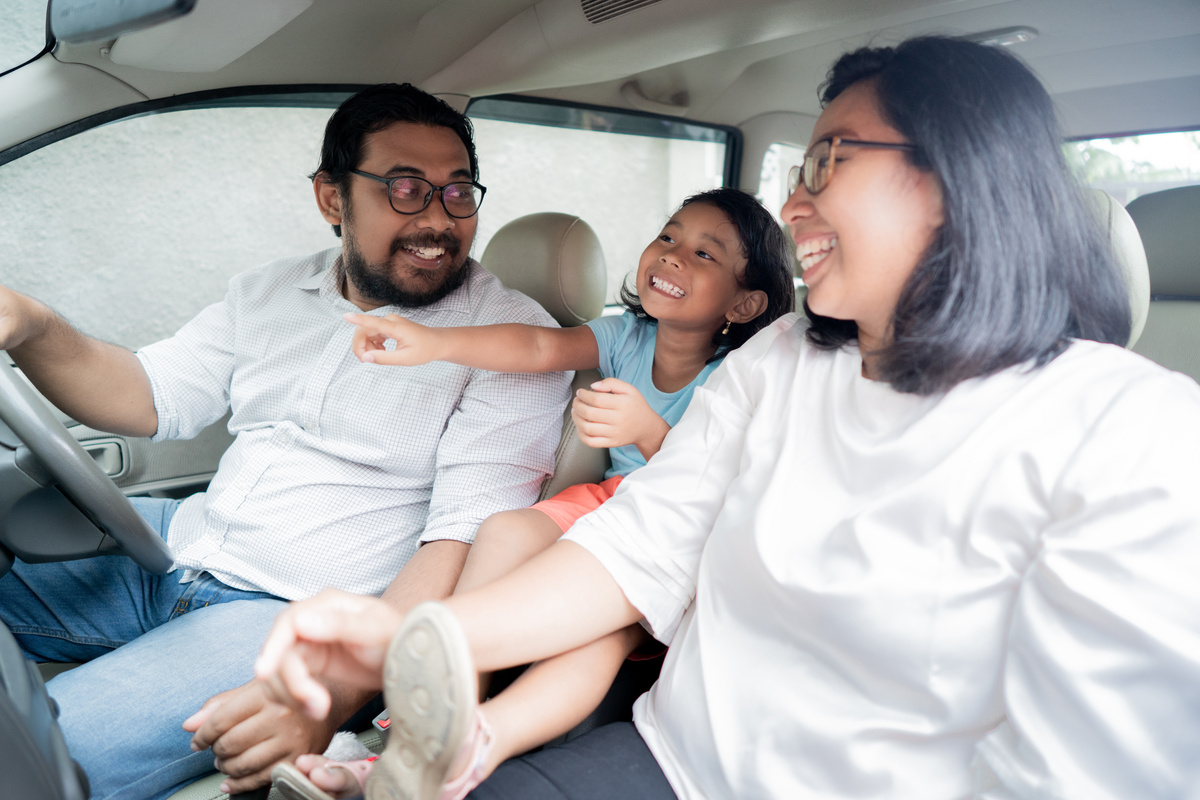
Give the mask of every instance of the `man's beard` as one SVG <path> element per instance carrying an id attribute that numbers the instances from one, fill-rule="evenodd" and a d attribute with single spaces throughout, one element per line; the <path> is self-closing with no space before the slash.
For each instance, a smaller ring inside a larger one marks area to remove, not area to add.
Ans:
<path id="1" fill-rule="evenodd" d="M 343 266 L 347 278 L 363 298 L 375 303 L 411 308 L 432 305 L 463 285 L 468 275 L 467 263 L 468 259 L 465 255 L 460 258 L 461 244 L 458 238 L 450 234 L 430 234 L 397 238 L 391 245 L 388 261 L 369 263 L 362 255 L 352 234 L 344 227 Z M 422 290 L 416 290 L 399 285 L 393 277 L 394 270 L 390 258 L 407 247 L 442 247 L 448 266 L 443 270 L 426 272 L 417 269 L 408 272 L 411 283 L 430 284 L 428 279 L 441 275 L 441 284 Z"/>

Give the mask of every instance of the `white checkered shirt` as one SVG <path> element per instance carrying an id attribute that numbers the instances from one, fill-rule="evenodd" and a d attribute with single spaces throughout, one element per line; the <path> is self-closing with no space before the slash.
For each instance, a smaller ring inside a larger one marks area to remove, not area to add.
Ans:
<path id="1" fill-rule="evenodd" d="M 154 440 L 192 437 L 233 407 L 229 430 L 236 435 L 207 491 L 185 499 L 172 521 L 168 538 L 186 582 L 205 570 L 235 588 L 265 591 L 291 600 L 309 596 L 329 585 L 362 594 L 380 594 L 422 542 L 443 539 L 471 542 L 478 524 L 495 511 L 524 507 L 534 502 L 543 479 L 551 472 L 569 385 L 569 373 L 519 375 L 489 372 L 443 363 L 407 368 L 360 363 L 350 350 L 353 327 L 342 319 L 344 312 L 359 311 L 339 292 L 339 247 L 304 258 L 280 260 L 232 278 L 226 299 L 207 308 L 170 339 L 145 347 L 137 354 L 151 379 L 159 424 Z M 472 260 L 465 285 L 437 303 L 416 310 L 385 306 L 371 314 L 397 313 L 427 325 L 450 326 L 516 322 L 554 326 L 548 314 L 527 297 L 510 290 Z"/>

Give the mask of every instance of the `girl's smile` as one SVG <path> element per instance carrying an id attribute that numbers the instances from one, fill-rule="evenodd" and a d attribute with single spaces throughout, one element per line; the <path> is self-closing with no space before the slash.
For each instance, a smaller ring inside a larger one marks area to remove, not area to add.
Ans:
<path id="1" fill-rule="evenodd" d="M 707 203 L 698 202 L 684 206 L 672 216 L 656 239 L 645 249 L 639 262 L 637 291 L 647 313 L 659 320 L 661 332 L 663 326 L 698 331 L 709 337 L 720 329 L 746 291 L 739 283 L 747 264 L 736 227 L 719 208 Z"/>

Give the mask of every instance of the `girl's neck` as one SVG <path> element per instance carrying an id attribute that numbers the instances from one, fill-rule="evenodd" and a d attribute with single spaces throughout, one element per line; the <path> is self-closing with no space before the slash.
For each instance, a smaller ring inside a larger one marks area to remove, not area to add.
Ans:
<path id="1" fill-rule="evenodd" d="M 658 390 L 665 393 L 671 393 L 681 390 L 697 377 L 717 349 L 712 343 L 713 331 L 681 331 L 659 322 L 656 335 L 652 374 L 653 383 Z"/>

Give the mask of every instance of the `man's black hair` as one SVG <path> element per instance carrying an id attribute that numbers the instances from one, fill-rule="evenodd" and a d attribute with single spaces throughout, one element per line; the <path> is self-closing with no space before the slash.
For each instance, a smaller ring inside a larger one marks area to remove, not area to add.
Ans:
<path id="1" fill-rule="evenodd" d="M 448 128 L 458 136 L 467 150 L 472 180 L 478 180 L 478 164 L 473 138 L 473 128 L 470 120 L 443 101 L 410 84 L 385 83 L 369 87 L 345 100 L 329 119 L 326 126 L 319 165 L 309 179 L 315 179 L 319 176 L 337 186 L 343 197 L 348 199 L 350 171 L 360 166 L 365 137 L 398 122 Z M 341 236 L 340 225 L 333 225 L 335 235 Z"/>

